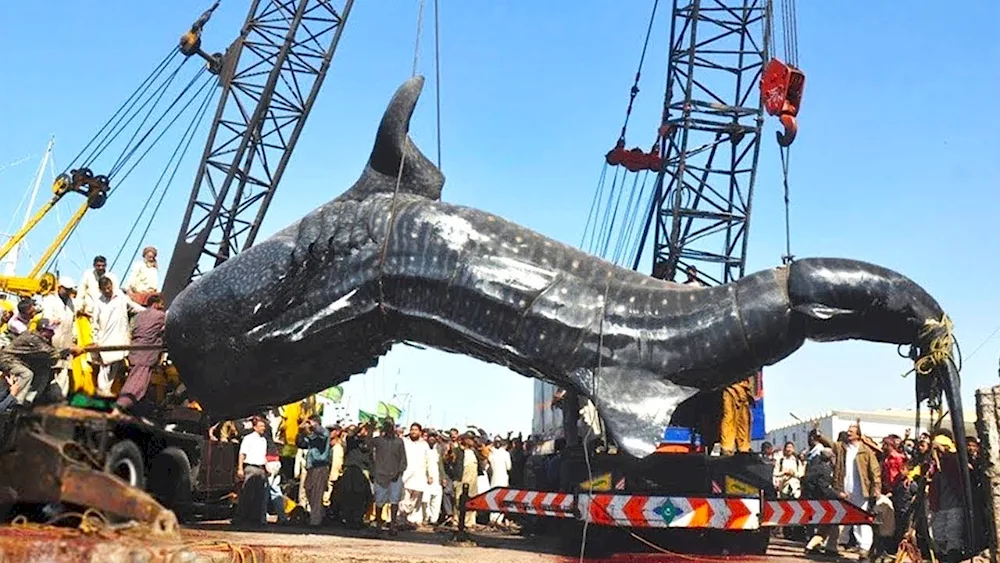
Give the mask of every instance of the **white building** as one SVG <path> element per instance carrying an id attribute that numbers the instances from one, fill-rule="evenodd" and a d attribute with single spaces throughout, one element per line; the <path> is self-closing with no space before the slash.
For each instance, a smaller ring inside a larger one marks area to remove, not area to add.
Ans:
<path id="1" fill-rule="evenodd" d="M 787 441 L 795 444 L 798 452 L 808 447 L 808 434 L 815 426 L 824 436 L 834 439 L 859 419 L 862 433 L 878 442 L 891 433 L 902 437 L 908 428 L 913 438 L 928 430 L 932 418 L 926 408 L 921 410 L 921 429 L 915 429 L 916 411 L 909 409 L 887 409 L 876 411 L 835 410 L 807 419 L 796 420 L 782 426 L 768 430 L 765 440 L 754 441 L 754 449 L 758 450 L 764 441 L 770 442 L 779 451 Z M 975 436 L 975 414 L 966 413 L 965 427 L 967 435 Z M 946 416 L 941 427 L 950 428 L 950 416 Z"/>

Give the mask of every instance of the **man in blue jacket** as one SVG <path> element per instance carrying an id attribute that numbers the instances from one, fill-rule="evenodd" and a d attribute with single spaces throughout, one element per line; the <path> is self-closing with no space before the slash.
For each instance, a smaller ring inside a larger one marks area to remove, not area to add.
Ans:
<path id="1" fill-rule="evenodd" d="M 296 442 L 297 447 L 306 450 L 306 469 L 305 482 L 306 496 L 308 500 L 311 526 L 319 526 L 322 522 L 324 513 L 323 496 L 325 492 L 331 469 L 332 456 L 329 432 L 322 426 L 320 415 L 313 415 L 305 421 L 300 429 Z"/>

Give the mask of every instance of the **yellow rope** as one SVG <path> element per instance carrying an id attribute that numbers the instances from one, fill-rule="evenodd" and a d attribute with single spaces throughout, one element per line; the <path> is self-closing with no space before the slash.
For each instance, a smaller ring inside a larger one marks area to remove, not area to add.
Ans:
<path id="1" fill-rule="evenodd" d="M 919 333 L 919 339 L 923 340 L 936 334 L 930 341 L 927 351 L 915 361 L 914 368 L 903 374 L 903 378 L 914 372 L 920 375 L 926 375 L 931 373 L 934 368 L 951 359 L 954 342 L 953 323 L 947 315 L 943 314 L 941 320 L 928 319 Z"/>

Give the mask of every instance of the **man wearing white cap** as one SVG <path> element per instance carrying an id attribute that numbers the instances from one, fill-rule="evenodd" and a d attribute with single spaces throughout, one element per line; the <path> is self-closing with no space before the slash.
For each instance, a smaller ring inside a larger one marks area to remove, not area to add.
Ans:
<path id="1" fill-rule="evenodd" d="M 42 315 L 50 321 L 53 330 L 52 345 L 59 350 L 72 347 L 75 343 L 74 329 L 75 311 L 72 294 L 76 287 L 74 282 L 71 278 L 63 276 L 59 278 L 57 291 L 47 294 L 41 299 Z M 55 372 L 54 381 L 60 388 L 65 396 L 69 390 L 69 371 L 72 360 L 61 359 L 54 366 Z"/>

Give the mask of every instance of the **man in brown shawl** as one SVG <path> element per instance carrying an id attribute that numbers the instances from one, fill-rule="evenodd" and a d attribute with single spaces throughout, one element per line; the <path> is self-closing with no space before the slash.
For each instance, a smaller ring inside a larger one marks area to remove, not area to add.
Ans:
<path id="1" fill-rule="evenodd" d="M 114 414 L 121 415 L 125 411 L 131 410 L 144 398 L 150 383 L 153 368 L 160 363 L 165 325 L 165 315 L 163 301 L 158 295 L 148 296 L 146 309 L 136 314 L 131 345 L 136 346 L 148 346 L 152 349 L 138 349 L 129 351 L 128 358 L 130 366 L 130 371 L 114 407 Z"/>

